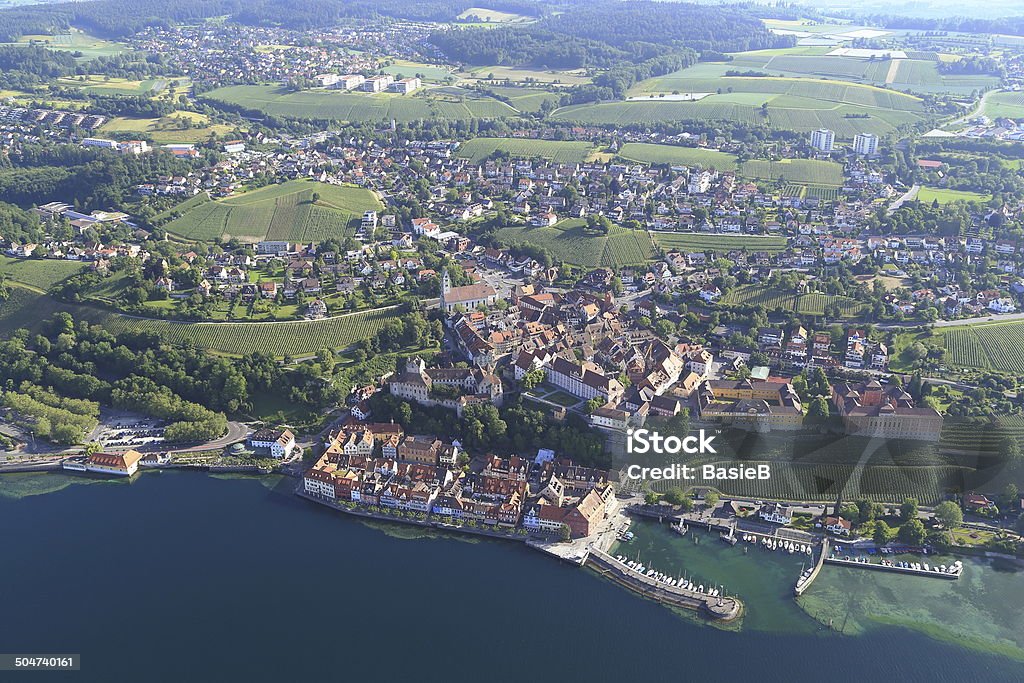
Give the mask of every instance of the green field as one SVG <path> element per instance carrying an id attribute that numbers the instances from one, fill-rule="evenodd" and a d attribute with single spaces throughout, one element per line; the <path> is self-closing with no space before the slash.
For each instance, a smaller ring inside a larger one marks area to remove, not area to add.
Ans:
<path id="1" fill-rule="evenodd" d="M 585 161 L 595 149 L 591 143 L 585 142 L 542 140 L 511 138 L 475 138 L 461 144 L 456 152 L 457 156 L 469 159 L 473 163 L 480 163 L 496 151 L 503 151 L 514 157 L 527 158 L 543 158 L 560 163 L 577 163 Z"/>
<path id="2" fill-rule="evenodd" d="M 181 111 L 168 116 L 157 118 L 137 118 L 115 117 L 102 126 L 98 132 L 103 135 L 120 134 L 138 135 L 152 139 L 155 144 L 168 144 L 175 143 L 192 144 L 204 141 L 212 135 L 227 136 L 234 128 L 226 124 L 211 123 L 207 115 L 193 112 Z"/>
<path id="3" fill-rule="evenodd" d="M 508 66 L 495 65 L 491 66 L 475 67 L 465 72 L 464 77 L 475 80 L 492 81 L 509 81 L 515 83 L 546 83 L 562 85 L 576 85 L 590 82 L 591 78 L 585 74 L 583 69 L 568 71 L 531 69 Z"/>
<path id="4" fill-rule="evenodd" d="M 55 84 L 65 88 L 75 88 L 91 94 L 108 95 L 142 96 L 153 95 L 163 91 L 167 86 L 170 80 L 163 78 L 158 78 L 143 80 L 130 80 L 122 78 L 107 77 L 99 75 L 81 75 L 64 77 L 56 79 Z"/>
<path id="5" fill-rule="evenodd" d="M 993 119 L 1000 117 L 1004 117 L 1014 119 L 1019 119 L 1024 118 L 1024 92 L 997 92 L 989 95 L 986 99 L 984 107 L 981 113 Z"/>
<path id="6" fill-rule="evenodd" d="M 733 170 L 737 168 L 736 159 L 734 155 L 716 150 L 647 143 L 626 143 L 620 150 L 618 155 L 625 159 L 642 163 L 659 164 L 685 165 L 689 166 L 698 165 L 719 170 Z"/>
<path id="7" fill-rule="evenodd" d="M 629 90 L 628 95 L 634 97 L 655 96 L 654 98 L 569 106 L 556 110 L 553 118 L 583 123 L 606 124 L 650 123 L 708 119 L 738 121 L 752 124 L 763 123 L 775 128 L 805 132 L 824 127 L 834 130 L 838 138 L 850 139 L 858 132 L 870 132 L 883 135 L 924 120 L 924 106 L 919 98 L 892 90 L 854 82 L 821 77 L 784 75 L 770 77 L 726 76 L 726 72 L 756 70 L 760 64 L 786 56 L 764 56 L 757 53 L 742 53 L 748 56 L 739 63 L 701 63 L 680 71 L 642 81 Z M 658 98 L 671 93 L 707 94 L 697 101 L 683 101 Z M 830 58 L 805 55 L 801 57 L 815 62 Z"/>
<path id="8" fill-rule="evenodd" d="M 471 7 L 458 15 L 457 19 L 463 21 L 485 23 L 513 23 L 517 22 L 532 21 L 531 17 L 523 15 L 478 7 Z"/>
<path id="9" fill-rule="evenodd" d="M 936 200 L 941 204 L 957 201 L 963 201 L 984 203 L 990 200 L 992 196 L 973 192 L 939 188 L 921 187 L 917 196 L 918 201 L 924 202 L 929 204 Z"/>
<path id="10" fill-rule="evenodd" d="M 88 306 L 78 306 L 57 302 L 49 297 L 16 286 L 11 288 L 11 296 L 0 304 L 0 334 L 7 335 L 19 328 L 38 330 L 43 321 L 58 312 L 69 312 L 78 319 L 87 320 L 115 334 L 128 330 L 154 332 L 168 342 L 176 344 L 188 340 L 203 348 L 229 355 L 239 355 L 260 352 L 279 357 L 286 355 L 299 356 L 311 355 L 324 348 L 339 349 L 376 334 L 386 322 L 397 316 L 397 309 L 380 309 L 320 320 L 271 323 L 191 323 L 135 318 Z"/>
<path id="11" fill-rule="evenodd" d="M 280 86 L 266 85 L 238 85 L 218 89 L 204 94 L 202 98 L 274 116 L 299 119 L 359 122 L 366 121 L 391 121 L 406 122 L 435 119 L 458 121 L 516 116 L 517 112 L 505 103 L 464 90 L 458 95 L 450 93 L 435 95 L 428 91 L 411 95 L 358 93 L 354 92 L 314 91 L 290 92 Z"/>
<path id="12" fill-rule="evenodd" d="M 380 69 L 380 71 L 397 77 L 419 77 L 426 82 L 444 82 L 453 76 L 452 72 L 443 66 L 399 59 L 395 59 L 393 63 Z"/>
<path id="13" fill-rule="evenodd" d="M 646 232 L 631 230 L 613 225 L 608 236 L 587 229 L 582 219 L 570 219 L 549 227 L 529 227 L 511 226 L 497 230 L 497 238 L 507 245 L 526 244 L 547 249 L 555 260 L 588 268 L 601 266 L 616 267 L 644 264 L 652 258 L 653 249 Z"/>
<path id="14" fill-rule="evenodd" d="M 813 292 L 799 295 L 792 292 L 784 292 L 770 289 L 762 285 L 743 285 L 732 290 L 720 299 L 721 305 L 741 305 L 746 306 L 761 305 L 770 310 L 781 309 L 805 315 L 823 316 L 827 305 L 839 304 L 842 317 L 855 317 L 864 312 L 867 305 L 848 297 Z"/>
<path id="15" fill-rule="evenodd" d="M 79 29 L 73 28 L 66 33 L 51 35 L 30 35 L 22 36 L 18 44 L 26 44 L 43 45 L 50 49 L 76 52 L 81 54 L 77 59 L 84 60 L 93 59 L 97 57 L 118 55 L 127 49 L 125 45 L 92 36 Z"/>
<path id="16" fill-rule="evenodd" d="M 557 104 L 560 98 L 559 94 L 551 91 L 534 88 L 506 86 L 489 86 L 488 90 L 501 98 L 507 98 L 509 104 L 519 112 L 528 113 L 540 112 L 542 104 L 547 100 Z"/>
<path id="17" fill-rule="evenodd" d="M 691 252 L 713 250 L 717 252 L 725 252 L 745 249 L 749 252 L 760 252 L 777 253 L 786 250 L 787 246 L 786 237 L 766 237 L 746 235 L 727 235 L 696 233 L 685 233 L 655 232 L 653 238 L 659 247 L 665 250 L 675 249 L 686 252 Z"/>
<path id="18" fill-rule="evenodd" d="M 200 240 L 233 237 L 255 241 L 266 239 L 317 242 L 330 237 L 342 238 L 353 234 L 363 211 L 380 210 L 384 207 L 371 191 L 355 187 L 346 187 L 301 181 L 290 181 L 279 185 L 273 185 L 222 200 L 210 200 L 203 194 L 192 198 L 172 210 L 183 214 L 166 225 L 168 231 L 187 239 Z M 321 196 L 317 202 L 313 202 L 314 191 Z"/>
<path id="19" fill-rule="evenodd" d="M 947 363 L 963 367 L 987 369 L 1019 375 L 1024 374 L 1024 322 L 994 322 L 980 324 L 941 328 L 936 333 L 943 338 L 947 352 Z"/>
<path id="20" fill-rule="evenodd" d="M 40 290 L 47 290 L 55 284 L 85 270 L 82 262 L 49 259 L 45 260 L 33 259 L 19 259 L 0 255 L 0 273 L 12 281 L 24 284 Z"/>
<path id="21" fill-rule="evenodd" d="M 778 161 L 751 160 L 742 164 L 740 173 L 747 177 L 762 180 L 773 181 L 781 178 L 788 182 L 840 187 L 843 185 L 843 166 L 837 162 L 806 159 L 786 159 Z"/>

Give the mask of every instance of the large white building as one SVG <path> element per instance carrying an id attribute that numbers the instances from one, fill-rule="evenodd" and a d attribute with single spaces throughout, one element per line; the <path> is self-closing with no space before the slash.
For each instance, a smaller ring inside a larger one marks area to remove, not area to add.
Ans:
<path id="1" fill-rule="evenodd" d="M 812 132 L 811 137 L 811 145 L 815 148 L 825 153 L 832 153 L 834 146 L 834 142 L 835 136 L 833 131 L 828 129 L 820 129 Z"/>
<path id="2" fill-rule="evenodd" d="M 868 133 L 860 133 L 855 136 L 854 141 L 854 151 L 857 155 L 864 156 L 873 156 L 877 154 L 878 150 L 878 136 Z"/>
<path id="3" fill-rule="evenodd" d="M 250 448 L 268 451 L 272 457 L 280 459 L 289 457 L 296 444 L 294 435 L 288 430 L 277 430 L 264 428 L 257 431 L 249 438 Z"/>
<path id="4" fill-rule="evenodd" d="M 394 81 L 393 75 L 384 75 L 374 76 L 365 80 L 360 87 L 364 90 L 370 92 L 382 92 L 388 89 Z"/>
<path id="5" fill-rule="evenodd" d="M 403 94 L 410 94 L 421 87 L 421 82 L 419 78 L 403 78 L 389 85 L 389 90 Z"/>

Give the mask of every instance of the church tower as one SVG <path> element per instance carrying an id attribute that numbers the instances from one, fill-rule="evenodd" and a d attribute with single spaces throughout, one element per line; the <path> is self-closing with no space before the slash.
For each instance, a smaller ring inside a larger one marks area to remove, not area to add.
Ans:
<path id="1" fill-rule="evenodd" d="M 442 277 L 440 299 L 440 311 L 447 313 L 446 300 L 446 296 L 452 289 L 449 273 L 447 268 L 444 267 Z"/>

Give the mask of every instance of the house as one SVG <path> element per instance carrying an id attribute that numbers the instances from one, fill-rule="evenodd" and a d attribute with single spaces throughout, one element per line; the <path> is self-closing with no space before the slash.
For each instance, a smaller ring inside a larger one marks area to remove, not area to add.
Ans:
<path id="1" fill-rule="evenodd" d="M 131 476 L 137 472 L 139 463 L 144 456 L 139 452 L 132 449 L 124 453 L 116 454 L 98 452 L 90 455 L 86 462 L 86 471 L 119 476 Z"/>
<path id="2" fill-rule="evenodd" d="M 836 535 L 848 536 L 851 532 L 853 523 L 841 517 L 830 516 L 825 519 L 824 524 L 825 529 L 829 532 Z"/>
<path id="3" fill-rule="evenodd" d="M 973 493 L 964 495 L 963 500 L 964 507 L 969 511 L 977 511 L 990 508 L 994 506 L 994 502 L 983 495 Z"/>
<path id="4" fill-rule="evenodd" d="M 769 503 L 762 506 L 758 513 L 759 517 L 768 522 L 783 525 L 789 525 L 792 521 L 793 514 L 792 509 L 788 506 L 777 503 Z"/>
<path id="5" fill-rule="evenodd" d="M 288 429 L 279 430 L 264 428 L 257 431 L 248 438 L 249 445 L 253 450 L 269 452 L 272 457 L 280 459 L 289 458 L 296 445 L 295 437 Z"/>

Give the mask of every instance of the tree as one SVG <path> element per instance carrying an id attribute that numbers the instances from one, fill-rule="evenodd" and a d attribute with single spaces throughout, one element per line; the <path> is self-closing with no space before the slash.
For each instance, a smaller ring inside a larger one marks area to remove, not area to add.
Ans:
<path id="1" fill-rule="evenodd" d="M 814 424 L 823 424 L 830 416 L 830 410 L 828 402 L 823 396 L 818 396 L 812 400 L 809 406 L 807 416 L 807 420 Z"/>
<path id="2" fill-rule="evenodd" d="M 875 503 L 865 498 L 861 498 L 856 504 L 858 508 L 858 515 L 860 523 L 864 524 L 881 516 L 884 512 L 881 504 Z"/>
<path id="3" fill-rule="evenodd" d="M 914 518 L 901 526 L 897 537 L 903 542 L 912 546 L 919 546 L 923 544 L 927 536 L 927 533 L 923 524 L 920 519 Z"/>
<path id="4" fill-rule="evenodd" d="M 1017 532 L 1024 534 L 1024 511 L 1018 517 L 1014 524 L 1014 527 Z"/>
<path id="5" fill-rule="evenodd" d="M 889 543 L 896 535 L 894 530 L 883 520 L 876 520 L 874 524 L 873 541 L 877 547 L 882 547 Z"/>
<path id="6" fill-rule="evenodd" d="M 946 530 L 951 531 L 961 525 L 963 521 L 963 514 L 961 508 L 955 503 L 951 501 L 945 501 L 936 506 L 935 511 L 935 517 L 942 525 Z"/>
<path id="7" fill-rule="evenodd" d="M 900 507 L 900 521 L 905 523 L 917 518 L 918 510 L 918 502 L 916 498 L 907 498 Z"/>
<path id="8" fill-rule="evenodd" d="M 646 505 L 653 505 L 657 504 L 659 499 L 659 495 L 652 491 L 647 491 L 644 496 L 644 501 Z"/>
<path id="9" fill-rule="evenodd" d="M 704 501 L 705 505 L 708 509 L 712 509 L 716 507 L 720 499 L 720 496 L 718 492 L 712 490 L 708 490 L 704 495 Z"/>
<path id="10" fill-rule="evenodd" d="M 559 535 L 561 540 L 566 542 L 571 539 L 571 531 L 568 525 L 563 524 L 560 529 Z"/>

